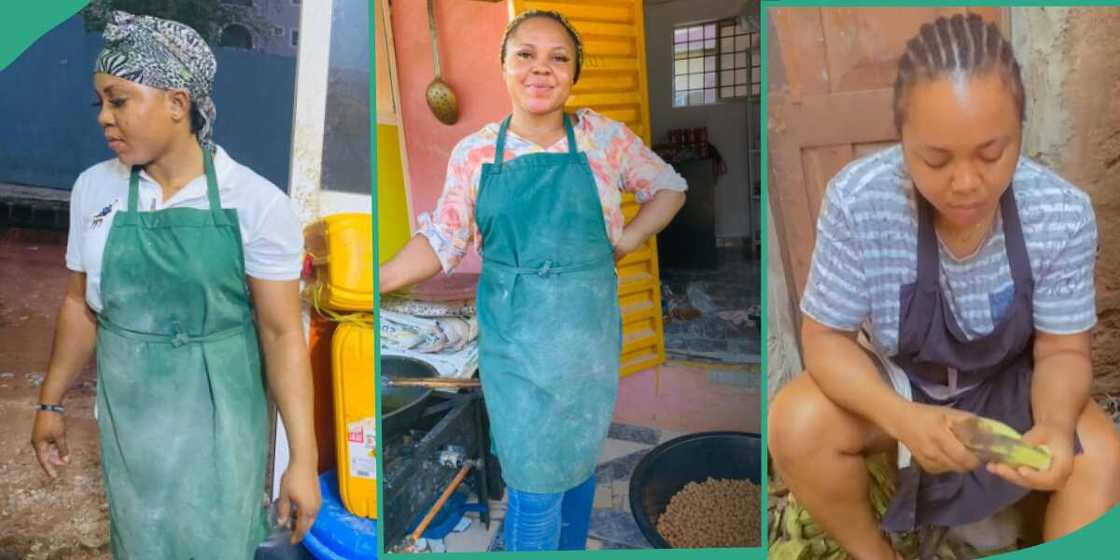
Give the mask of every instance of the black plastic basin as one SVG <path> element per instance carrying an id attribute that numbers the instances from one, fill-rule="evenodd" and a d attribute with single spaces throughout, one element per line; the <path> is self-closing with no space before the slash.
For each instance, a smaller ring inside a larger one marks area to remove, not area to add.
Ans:
<path id="1" fill-rule="evenodd" d="M 638 464 L 630 479 L 629 494 L 631 510 L 640 531 L 654 548 L 672 548 L 661 536 L 656 528 L 658 519 L 667 507 L 672 497 L 690 482 L 705 482 L 709 477 L 719 479 L 748 479 L 756 484 L 760 483 L 761 440 L 759 434 L 726 431 L 698 433 L 682 436 L 664 443 L 651 450 Z"/>

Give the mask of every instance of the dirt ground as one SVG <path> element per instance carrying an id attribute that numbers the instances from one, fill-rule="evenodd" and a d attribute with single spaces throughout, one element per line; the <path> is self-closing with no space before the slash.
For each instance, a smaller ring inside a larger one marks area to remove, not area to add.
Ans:
<path id="1" fill-rule="evenodd" d="M 95 392 L 95 371 L 89 366 L 82 374 L 65 401 L 71 463 L 62 468 L 59 479 L 52 481 L 38 467 L 29 443 L 33 414 L 30 406 L 35 403 L 49 355 L 55 317 L 68 273 L 64 267 L 65 237 L 63 233 L 0 228 L 0 449 L 5 450 L 0 455 L 0 560 L 106 560 L 111 558 L 108 548 L 108 521 L 99 460 L 97 430 L 92 411 Z"/>

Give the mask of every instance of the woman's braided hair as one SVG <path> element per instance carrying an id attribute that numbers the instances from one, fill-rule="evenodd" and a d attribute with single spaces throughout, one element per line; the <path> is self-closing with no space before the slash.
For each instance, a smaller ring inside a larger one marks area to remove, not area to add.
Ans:
<path id="1" fill-rule="evenodd" d="M 995 23 L 985 23 L 979 14 L 970 13 L 966 15 L 958 14 L 948 17 L 940 17 L 932 23 L 923 24 L 918 34 L 907 42 L 906 50 L 899 60 L 897 77 L 894 86 L 894 118 L 896 127 L 900 132 L 905 119 L 904 100 L 909 88 L 920 80 L 950 76 L 971 77 L 998 70 L 1006 80 L 1018 110 L 1021 123 L 1025 117 L 1025 95 L 1019 66 L 1015 59 L 1011 44 L 1003 37 Z"/>

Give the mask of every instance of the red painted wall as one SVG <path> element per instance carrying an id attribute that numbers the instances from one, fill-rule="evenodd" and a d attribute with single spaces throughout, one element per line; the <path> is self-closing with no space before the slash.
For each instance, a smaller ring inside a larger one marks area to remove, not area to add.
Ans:
<path id="1" fill-rule="evenodd" d="M 455 92 L 460 108 L 460 120 L 453 126 L 444 125 L 436 119 L 426 104 L 425 91 L 435 76 L 427 20 L 426 2 L 422 0 L 395 0 L 392 5 L 392 21 L 400 97 L 400 123 L 404 128 L 413 213 L 432 212 L 442 188 L 450 153 L 459 140 L 491 122 L 500 121 L 510 110 L 510 103 L 501 74 L 499 59 L 500 40 L 509 17 L 509 8 L 506 2 L 482 2 L 470 0 L 436 0 L 434 4 L 443 78 Z M 479 272 L 479 259 L 472 251 L 456 272 Z"/>

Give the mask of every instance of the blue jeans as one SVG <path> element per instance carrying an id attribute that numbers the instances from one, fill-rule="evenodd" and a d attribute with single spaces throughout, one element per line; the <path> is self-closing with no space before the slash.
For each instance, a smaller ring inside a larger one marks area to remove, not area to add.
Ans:
<path id="1" fill-rule="evenodd" d="M 596 486 L 594 474 L 581 484 L 565 492 L 551 493 L 536 493 L 519 491 L 508 487 L 509 500 L 504 522 L 504 541 L 506 551 L 572 550 L 585 550 Z"/>

